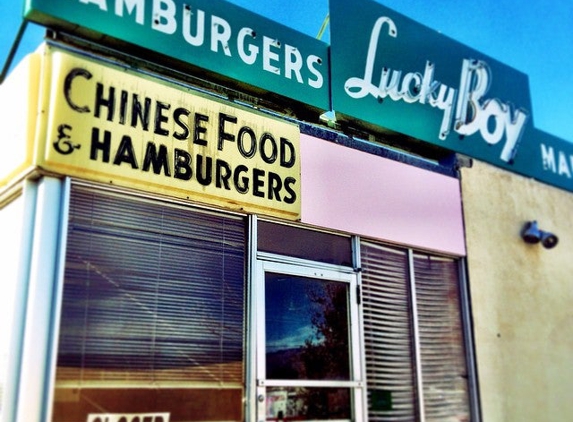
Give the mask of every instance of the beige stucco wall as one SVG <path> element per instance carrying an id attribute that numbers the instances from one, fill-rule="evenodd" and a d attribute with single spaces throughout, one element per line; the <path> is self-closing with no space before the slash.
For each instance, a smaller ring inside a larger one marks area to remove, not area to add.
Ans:
<path id="1" fill-rule="evenodd" d="M 573 421 L 573 194 L 475 161 L 473 167 L 462 169 L 462 192 L 467 241 L 469 279 L 472 305 L 477 363 L 483 420 L 487 422 L 541 421 L 550 422 Z M 544 249 L 541 244 L 529 245 L 521 240 L 520 231 L 525 221 L 537 219 L 541 229 L 555 233 L 559 238 L 559 244 L 553 249 Z"/>

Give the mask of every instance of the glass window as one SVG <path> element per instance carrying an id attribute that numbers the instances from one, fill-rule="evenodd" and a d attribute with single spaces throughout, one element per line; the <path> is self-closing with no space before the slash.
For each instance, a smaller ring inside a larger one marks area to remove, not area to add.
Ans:
<path id="1" fill-rule="evenodd" d="M 73 187 L 71 198 L 66 263 L 56 376 L 53 422 L 84 421 L 95 414 L 168 415 L 171 422 L 220 420 L 243 421 L 244 355 L 245 231 L 243 219 L 194 211 L 186 208 L 83 188 Z"/>
<path id="2" fill-rule="evenodd" d="M 420 336 L 421 363 L 426 421 L 456 420 L 465 421 L 469 420 L 468 372 L 466 363 L 462 322 L 459 299 L 460 295 L 458 266 L 455 260 L 423 254 L 414 254 L 414 261 L 418 320 Z"/>
<path id="3" fill-rule="evenodd" d="M 350 389 L 346 388 L 320 388 L 298 387 L 269 387 L 267 390 L 266 413 L 266 420 L 270 421 L 333 420 L 352 420 Z"/>
<path id="4" fill-rule="evenodd" d="M 407 251 L 370 243 L 361 243 L 361 250 L 363 314 L 365 338 L 366 367 L 368 383 L 369 419 L 373 421 L 396 420 L 413 421 L 418 419 L 419 410 L 417 404 L 415 355 L 411 313 L 408 259 Z"/>
<path id="5" fill-rule="evenodd" d="M 265 295 L 266 337 L 266 361 L 267 379 L 350 380 L 349 336 L 348 323 L 348 285 L 340 282 L 314 280 L 310 278 L 271 273 L 266 273 Z"/>
<path id="6" fill-rule="evenodd" d="M 257 228 L 258 240 L 258 250 L 262 251 L 331 264 L 346 266 L 353 266 L 351 241 L 350 237 L 317 231 L 259 220 Z"/>
<path id="7" fill-rule="evenodd" d="M 470 419 L 470 406 L 468 394 L 468 372 L 463 337 L 459 283 L 458 262 L 454 259 L 393 248 L 369 242 L 361 242 L 361 253 L 365 346 L 368 387 L 369 421 L 402 420 L 451 421 L 466 421 Z"/>

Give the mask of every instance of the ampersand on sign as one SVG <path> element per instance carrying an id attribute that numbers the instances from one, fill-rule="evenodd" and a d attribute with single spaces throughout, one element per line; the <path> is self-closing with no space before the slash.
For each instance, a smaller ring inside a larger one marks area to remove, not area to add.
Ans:
<path id="1" fill-rule="evenodd" d="M 81 145 L 79 144 L 72 144 L 70 134 L 69 132 L 73 129 L 70 125 L 64 124 L 58 125 L 58 138 L 53 144 L 57 152 L 63 155 L 68 155 L 72 153 L 76 149 L 80 149 Z"/>

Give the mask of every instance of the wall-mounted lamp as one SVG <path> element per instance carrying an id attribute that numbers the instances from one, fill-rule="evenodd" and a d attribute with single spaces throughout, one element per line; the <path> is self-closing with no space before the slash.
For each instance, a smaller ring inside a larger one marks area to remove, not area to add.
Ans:
<path id="1" fill-rule="evenodd" d="M 534 244 L 541 242 L 544 247 L 548 249 L 554 248 L 558 242 L 558 238 L 555 234 L 548 232 L 543 231 L 539 229 L 537 225 L 537 221 L 533 220 L 526 223 L 522 229 L 521 234 L 522 239 L 527 243 Z"/>

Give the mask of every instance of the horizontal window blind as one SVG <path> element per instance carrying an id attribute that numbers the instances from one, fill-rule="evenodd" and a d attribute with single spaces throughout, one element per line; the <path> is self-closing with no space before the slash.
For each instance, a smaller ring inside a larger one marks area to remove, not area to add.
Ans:
<path id="1" fill-rule="evenodd" d="M 464 346 L 460 308 L 458 276 L 458 267 L 455 260 L 422 254 L 414 254 L 414 264 L 420 343 L 424 404 L 426 421 L 469 421 L 468 377 Z"/>
<path id="2" fill-rule="evenodd" d="M 458 264 L 455 259 L 414 252 L 412 263 L 409 251 L 363 241 L 361 245 L 364 333 L 369 403 L 369 421 L 414 421 L 423 419 L 428 422 L 457 421 L 469 421 L 468 376 L 461 317 Z M 412 276 L 415 284 L 415 297 L 410 289 Z M 419 361 L 414 352 L 415 340 L 419 349 Z M 413 323 L 417 323 L 418 335 L 416 339 Z M 417 404 L 423 399 L 423 411 Z M 417 391 L 418 383 L 424 391 Z M 416 310 L 417 320 L 412 319 Z M 421 380 L 416 378 L 421 372 Z"/>
<path id="3" fill-rule="evenodd" d="M 369 402 L 369 421 L 413 421 L 417 419 L 415 370 L 413 352 L 413 340 L 411 334 L 411 312 L 409 286 L 408 261 L 407 251 L 392 249 L 364 241 L 361 245 L 362 286 L 366 362 Z M 386 397 L 386 403 L 376 403 L 376 397 Z"/>
<path id="4" fill-rule="evenodd" d="M 74 186 L 71 196 L 68 241 L 58 357 L 57 382 L 73 382 L 82 385 L 95 385 L 99 382 L 132 383 L 183 383 L 187 386 L 208 384 L 242 386 L 243 380 L 245 265 L 245 230 L 243 219 L 192 210 L 187 208 Z"/>

